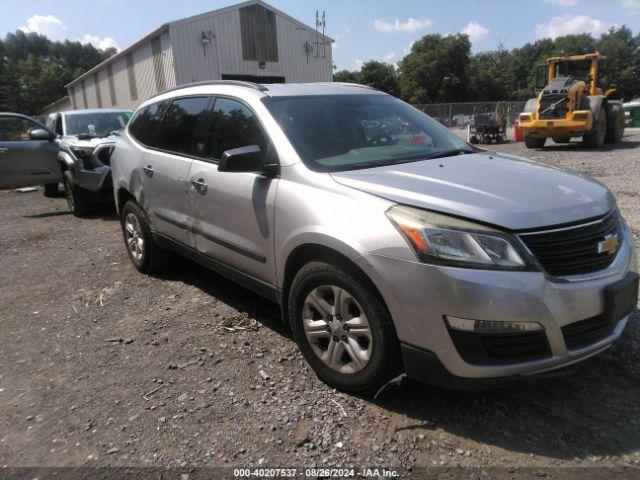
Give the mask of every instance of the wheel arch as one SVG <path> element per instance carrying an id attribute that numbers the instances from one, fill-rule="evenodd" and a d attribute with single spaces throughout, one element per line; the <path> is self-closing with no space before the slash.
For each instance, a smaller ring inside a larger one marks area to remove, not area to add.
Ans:
<path id="1" fill-rule="evenodd" d="M 283 324 L 289 325 L 288 308 L 289 292 L 292 281 L 296 274 L 303 266 L 312 261 L 327 261 L 327 262 L 345 269 L 349 273 L 355 276 L 364 283 L 378 298 L 384 307 L 389 311 L 389 309 L 381 293 L 373 281 L 348 255 L 333 248 L 322 244 L 309 242 L 301 244 L 295 247 L 288 255 L 285 263 L 282 276 L 280 301 Z"/>
<path id="2" fill-rule="evenodd" d="M 133 194 L 129 192 L 125 187 L 119 187 L 116 192 L 116 209 L 119 215 L 123 207 L 127 201 L 132 200 L 138 204 L 137 200 Z"/>
<path id="3" fill-rule="evenodd" d="M 57 157 L 57 162 L 60 169 L 61 174 L 66 170 L 71 170 L 75 175 L 74 166 L 74 161 L 72 157 L 68 153 L 64 151 L 59 151 Z"/>
<path id="4" fill-rule="evenodd" d="M 537 112 L 538 106 L 538 99 L 537 97 L 535 98 L 531 98 L 527 100 L 523 109 L 523 113 L 532 113 Z"/>
<path id="5" fill-rule="evenodd" d="M 585 110 L 589 110 L 593 113 L 594 121 L 597 122 L 601 113 L 604 108 L 605 112 L 605 116 L 608 108 L 608 100 L 606 96 L 602 95 L 596 95 L 592 96 L 587 96 L 583 97 L 583 102 L 581 108 Z"/>

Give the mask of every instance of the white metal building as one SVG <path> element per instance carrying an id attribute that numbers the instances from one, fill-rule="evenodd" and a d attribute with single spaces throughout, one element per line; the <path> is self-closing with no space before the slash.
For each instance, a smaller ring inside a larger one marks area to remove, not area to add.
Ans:
<path id="1" fill-rule="evenodd" d="M 42 108 L 40 112 L 40 116 L 46 117 L 48 114 L 70 110 L 72 109 L 70 98 L 67 96 L 65 96 L 53 102 Z"/>
<path id="2" fill-rule="evenodd" d="M 226 79 L 245 80 L 263 83 L 298 83 L 332 81 L 332 39 L 260 0 L 250 0 L 239 4 L 165 24 L 66 85 L 72 108 L 133 108 L 157 92 L 179 85 L 196 81 Z"/>

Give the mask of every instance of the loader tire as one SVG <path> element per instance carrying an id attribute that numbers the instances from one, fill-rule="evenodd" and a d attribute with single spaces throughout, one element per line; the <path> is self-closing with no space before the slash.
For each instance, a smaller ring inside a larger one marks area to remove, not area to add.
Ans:
<path id="1" fill-rule="evenodd" d="M 585 147 L 592 148 L 602 148 L 604 144 L 607 130 L 607 124 L 606 113 L 603 107 L 602 108 L 593 128 L 590 132 L 583 134 L 583 143 Z"/>
<path id="2" fill-rule="evenodd" d="M 623 109 L 613 107 L 609 112 L 607 119 L 607 127 L 606 131 L 605 140 L 608 143 L 617 143 L 621 141 L 624 133 L 625 126 L 624 117 L 624 113 Z"/>
<path id="3" fill-rule="evenodd" d="M 525 133 L 524 138 L 524 142 L 526 147 L 531 149 L 534 148 L 543 148 L 546 142 L 546 137 L 536 137 L 532 136 L 529 134 Z"/>

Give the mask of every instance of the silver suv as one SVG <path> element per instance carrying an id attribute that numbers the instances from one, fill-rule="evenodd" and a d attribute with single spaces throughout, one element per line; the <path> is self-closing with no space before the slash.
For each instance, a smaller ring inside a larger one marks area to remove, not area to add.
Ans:
<path id="1" fill-rule="evenodd" d="M 110 168 L 110 156 L 120 130 L 124 129 L 132 114 L 132 111 L 117 109 L 86 109 L 60 112 L 51 114 L 47 117 L 46 126 L 57 134 L 59 150 L 58 162 L 68 204 L 70 211 L 77 216 L 83 216 L 91 213 L 94 204 L 106 199 L 112 204 L 112 190 Z M 43 185 L 45 196 L 54 196 L 58 189 L 58 182 Z"/>
<path id="2" fill-rule="evenodd" d="M 365 87 L 340 84 L 262 85 L 225 81 L 184 86 L 157 95 L 140 106 L 116 146 L 112 159 L 114 186 L 127 251 L 135 267 L 146 274 L 162 267 L 172 249 L 279 303 L 302 354 L 321 379 L 346 391 L 373 392 L 403 374 L 424 382 L 452 387 L 472 387 L 552 371 L 603 351 L 620 336 L 637 304 L 638 276 L 632 236 L 608 188 L 592 179 L 551 168 L 522 158 L 476 149 L 418 110 L 393 97 Z"/>

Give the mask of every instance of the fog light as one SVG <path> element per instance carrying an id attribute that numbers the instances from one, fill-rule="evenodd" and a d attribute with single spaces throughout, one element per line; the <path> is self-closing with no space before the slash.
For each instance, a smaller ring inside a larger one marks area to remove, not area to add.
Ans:
<path id="1" fill-rule="evenodd" d="M 445 316 L 445 321 L 450 329 L 470 332 L 483 333 L 499 333 L 522 332 L 540 331 L 545 328 L 540 324 L 535 322 L 518 322 L 498 321 L 465 319 L 451 316 Z"/>

